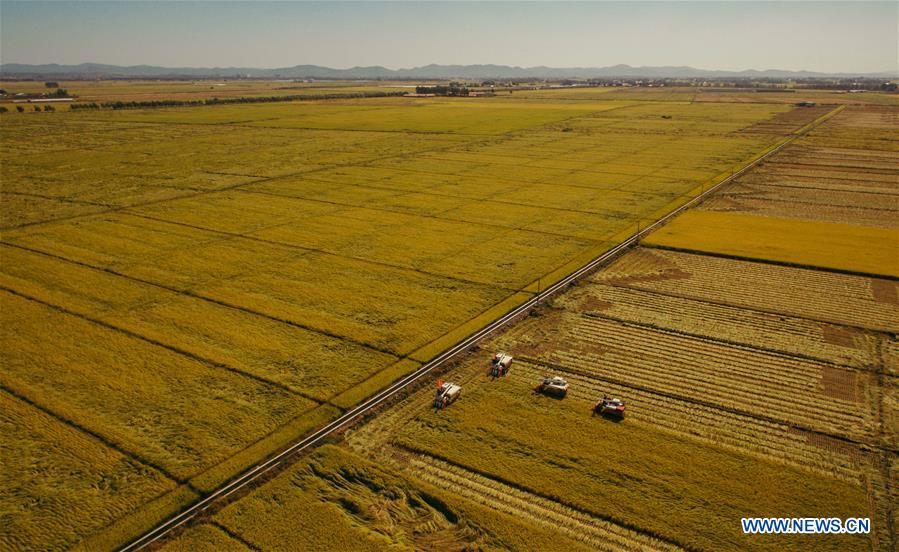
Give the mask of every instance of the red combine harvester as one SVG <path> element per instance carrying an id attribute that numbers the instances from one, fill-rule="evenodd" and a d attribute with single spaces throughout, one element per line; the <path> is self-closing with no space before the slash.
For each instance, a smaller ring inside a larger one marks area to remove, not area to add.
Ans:
<path id="1" fill-rule="evenodd" d="M 451 403 L 455 401 L 461 394 L 461 386 L 451 382 L 443 382 L 443 380 L 438 380 L 437 385 L 437 392 L 434 401 L 434 407 L 437 409 L 442 409 L 447 407 Z"/>
<path id="2" fill-rule="evenodd" d="M 490 375 L 495 378 L 507 375 L 510 369 L 513 359 L 512 355 L 502 352 L 498 352 L 492 357 L 491 364 Z"/>
<path id="3" fill-rule="evenodd" d="M 616 398 L 604 397 L 594 406 L 594 412 L 606 416 L 623 419 L 624 417 L 626 405 L 622 400 Z"/>

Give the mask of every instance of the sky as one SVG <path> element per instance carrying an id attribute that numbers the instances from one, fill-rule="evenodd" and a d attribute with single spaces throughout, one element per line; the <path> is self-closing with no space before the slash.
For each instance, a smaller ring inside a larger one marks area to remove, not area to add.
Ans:
<path id="1" fill-rule="evenodd" d="M 770 1 L 564 2 L 560 1 L 424 2 L 275 2 L 253 1 L 156 2 L 58 2 L 1 0 L 0 5 L 0 60 L 4 63 L 58 64 L 98 63 L 179 67 L 249 67 L 270 68 L 309 64 L 338 68 L 379 65 L 395 69 L 431 64 L 498 64 L 518 66 L 595 67 L 622 64 L 637 66 L 687 65 L 708 70 L 776 69 L 855 73 L 897 71 L 899 48 L 899 1 Z"/>

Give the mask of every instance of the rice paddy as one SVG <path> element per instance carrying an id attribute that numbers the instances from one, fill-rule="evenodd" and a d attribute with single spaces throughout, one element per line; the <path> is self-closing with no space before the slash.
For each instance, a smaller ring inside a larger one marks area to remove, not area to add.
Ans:
<path id="1" fill-rule="evenodd" d="M 380 98 L 136 110 L 6 114 L 0 119 L 2 352 L 0 387 L 12 411 L 23 411 L 3 424 L 3 441 L 36 443 L 3 461 L 22 490 L 2 499 L 16 532 L 0 536 L 8 547 L 111 549 L 122 545 L 162 519 L 397 379 L 569 272 L 789 137 L 820 114 L 771 103 L 690 103 L 680 95 L 627 93 L 580 97 Z M 365 442 L 385 445 L 374 463 L 342 448 L 326 448 L 167 544 L 168 549 L 283 547 L 476 547 L 569 549 L 619 546 L 655 548 L 746 546 L 735 525 L 718 531 L 700 528 L 700 512 L 716 493 L 733 497 L 728 512 L 824 505 L 828 493 L 840 497 L 840 514 L 856 512 L 866 495 L 846 481 L 865 473 L 856 457 L 837 448 L 815 460 L 812 434 L 864 439 L 874 436 L 877 414 L 868 411 L 823 422 L 808 413 L 832 405 L 800 382 L 822 376 L 842 402 L 860 401 L 877 386 L 858 370 L 895 312 L 888 278 L 855 279 L 843 292 L 863 299 L 856 332 L 820 334 L 800 323 L 801 343 L 775 333 L 751 359 L 762 372 L 773 357 L 779 363 L 765 392 L 796 392 L 802 399 L 750 446 L 749 404 L 710 363 L 680 367 L 679 387 L 656 377 L 659 366 L 614 375 L 618 386 L 651 385 L 646 409 L 670 412 L 658 401 L 696 401 L 688 378 L 709 379 L 708 420 L 730 430 L 692 442 L 697 423 L 678 429 L 675 421 L 583 429 L 586 395 L 559 405 L 522 393 L 530 384 L 518 380 L 494 394 L 485 382 L 444 418 L 410 409 L 412 423 L 400 431 L 390 425 L 377 439 L 378 419 L 349 441 L 360 452 Z M 625 468 L 576 444 L 582 438 L 658 443 L 658 451 L 637 451 L 638 465 Z M 726 470 L 773 480 L 783 491 L 753 507 Z M 613 339 L 618 321 L 580 317 L 570 345 Z M 527 424 L 549 431 L 553 419 L 571 435 L 539 454 L 545 436 L 515 433 L 512 413 L 519 408 Z M 696 461 L 720 470 L 695 489 L 676 467 L 699 445 Z M 613 491 L 632 505 L 622 513 L 589 503 L 588 495 Z M 83 507 L 91 513 L 75 524 L 68 521 L 85 481 L 100 481 Z M 642 326 L 620 334 L 653 355 L 653 333 Z M 448 433 L 466 439 L 455 452 L 422 455 Z M 692 254 L 642 248 L 633 254 L 682 262 Z M 732 343 L 713 346 L 718 357 L 732 363 L 743 354 Z M 689 351 L 697 339 L 678 335 L 657 342 Z M 531 371 L 567 358 L 533 352 Z M 433 486 L 442 476 L 460 481 L 461 496 Z M 835 480 L 802 480 L 803 468 L 836 474 Z M 818 301 L 802 308 L 838 318 L 837 308 Z M 674 509 L 647 525 L 639 519 L 662 504 Z M 565 488 L 550 484 L 561 465 L 573 477 Z M 779 327 L 772 318 L 759 315 L 752 332 Z M 724 339 L 739 340 L 741 328 L 723 325 Z M 518 458 L 500 469 L 494 461 L 502 452 Z M 399 476 L 394 467 L 405 459 L 417 467 Z M 593 384 L 594 368 L 571 365 Z M 541 484 L 521 480 L 526 470 L 541 474 Z M 54 447 L 42 447 L 47 435 L 64 435 Z M 527 504 L 527 522 L 514 518 L 519 504 Z M 695 317 L 682 331 L 701 333 Z M 832 541 L 848 548 L 861 541 L 850 538 Z M 637 479 L 645 484 L 624 490 L 620 483 Z M 645 313 L 638 323 L 662 325 Z M 49 485 L 33 483 L 47 469 Z"/>
<path id="2" fill-rule="evenodd" d="M 822 208 L 809 207 L 810 217 L 719 213 L 720 199 L 739 192 L 744 181 L 761 182 L 770 169 L 768 163 L 744 175 L 697 210 L 688 211 L 628 253 L 471 352 L 439 377 L 461 384 L 464 396 L 444 410 L 432 409 L 432 389 L 424 386 L 350 432 L 345 442 L 356 455 L 375 458 L 393 473 L 449 489 L 451 495 L 529 520 L 529 530 L 550 524 L 560 536 L 573 534 L 593 549 L 810 550 L 892 550 L 893 541 L 896 424 L 896 322 L 899 318 L 896 276 L 881 268 L 889 261 L 889 225 L 866 225 L 861 219 L 840 221 L 841 238 L 812 248 L 821 231 L 836 225 L 817 220 L 829 195 L 818 198 Z M 736 520 L 744 516 L 867 516 L 873 521 L 871 536 L 744 536 Z M 618 423 L 590 413 L 597 400 L 606 394 L 627 399 L 627 419 Z M 536 393 L 534 387 L 548 374 L 562 375 L 572 387 L 562 401 Z M 509 376 L 494 379 L 488 375 L 489 358 L 494 350 L 506 350 L 516 357 Z M 280 475 L 247 498 L 226 507 L 223 512 L 239 510 L 245 501 L 251 505 L 286 483 Z M 873 275 L 849 274 L 857 252 L 880 264 Z M 793 187 L 769 183 L 765 200 L 790 199 Z M 834 203 L 865 206 L 866 196 L 854 192 L 834 197 Z M 758 231 L 758 220 L 797 231 L 789 235 Z M 705 245 L 716 242 L 751 249 L 740 256 Z M 802 138 L 773 158 L 784 158 L 805 146 Z M 783 250 L 806 255 L 802 263 L 772 254 Z M 306 506 L 277 506 L 277 519 Z M 277 536 L 254 541 L 259 547 L 277 546 Z M 567 549 L 571 544 L 560 542 L 540 549 Z M 502 548 L 523 549 L 511 539 Z M 360 524 L 376 531 L 377 521 Z"/>

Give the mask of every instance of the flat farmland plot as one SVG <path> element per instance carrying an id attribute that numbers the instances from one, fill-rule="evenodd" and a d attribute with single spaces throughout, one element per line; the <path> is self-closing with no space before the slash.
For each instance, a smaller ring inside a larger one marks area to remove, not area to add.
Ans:
<path id="1" fill-rule="evenodd" d="M 808 476 L 806 472 L 771 464 L 666 434 L 641 423 L 616 424 L 589 416 L 592 401 L 572 398 L 561 402 L 532 393 L 533 378 L 524 379 L 514 375 L 501 381 L 468 386 L 465 398 L 442 412 L 424 411 L 398 431 L 397 445 L 426 458 L 434 457 L 505 483 L 629 526 L 638 526 L 655 536 L 683 546 L 703 548 L 780 549 L 784 542 L 746 538 L 730 521 L 744 515 L 775 515 L 779 512 L 834 511 L 844 507 L 851 512 L 865 508 L 864 493 L 856 485 Z M 868 549 L 865 537 L 815 542 L 814 546 L 838 549 Z M 764 492 L 749 489 L 758 478 L 768 481 Z M 587 448 L 583 443 L 602 444 Z"/>
<path id="2" fill-rule="evenodd" d="M 761 418 L 751 412 L 740 412 L 640 385 L 636 386 L 616 382 L 611 379 L 555 364 L 549 364 L 519 356 L 521 376 L 537 382 L 548 373 L 561 373 L 573 387 L 569 395 L 592 406 L 602 396 L 626 397 L 629 412 L 628 419 L 683 437 L 697 440 L 718 448 L 754 456 L 765 461 L 788 465 L 828 478 L 835 478 L 854 485 L 861 479 L 870 477 L 874 469 L 872 459 L 856 445 L 768 418 Z"/>
<path id="3" fill-rule="evenodd" d="M 855 327 L 824 323 L 794 316 L 788 316 L 700 300 L 611 285 L 588 285 L 581 287 L 560 299 L 559 303 L 571 310 L 599 317 L 721 342 L 754 347 L 861 369 L 875 364 L 880 339 L 878 335 Z"/>
<path id="4" fill-rule="evenodd" d="M 113 275 L 105 272 L 14 248 L 4 247 L 3 257 L 6 262 L 0 270 L 0 285 L 49 304 L 64 304 L 73 312 L 145 337 L 168 347 L 192 353 L 215 364 L 270 382 L 323 401 L 398 360 L 396 356 L 249 312 Z M 339 364 L 343 369 L 335 373 L 332 368 Z"/>
<path id="5" fill-rule="evenodd" d="M 351 93 L 401 91 L 406 89 L 388 84 L 361 85 L 354 81 L 319 83 L 304 83 L 275 80 L 243 80 L 223 79 L 219 81 L 203 79 L 196 81 L 176 80 L 172 81 L 129 79 L 119 80 L 60 81 L 58 85 L 85 102 L 132 101 L 142 101 L 163 99 L 188 100 L 219 98 L 296 95 L 347 94 Z M 12 93 L 40 93 L 48 91 L 43 82 L 27 81 L 3 81 L 0 86 Z"/>
<path id="6" fill-rule="evenodd" d="M 756 351 L 743 347 L 713 342 L 596 317 L 564 314 L 559 322 L 558 338 L 563 345 L 537 357 L 542 360 L 572 368 L 586 374 L 600 376 L 624 385 L 647 387 L 673 395 L 712 404 L 747 413 L 757 413 L 759 399 L 764 401 L 766 415 L 778 420 L 836 435 L 860 438 L 873 434 L 876 424 L 874 416 L 865 405 L 874 383 L 873 374 L 834 367 L 774 353 Z"/>
<path id="7" fill-rule="evenodd" d="M 827 145 L 825 141 L 845 136 L 847 129 L 854 129 L 853 136 L 867 136 L 874 133 L 899 130 L 895 111 L 849 107 L 769 159 L 760 170 L 754 170 L 729 187 L 702 207 L 709 210 L 757 214 L 773 217 L 896 229 L 899 215 L 899 157 L 890 145 L 895 139 L 884 134 L 882 143 L 876 147 L 869 143 L 839 142 L 835 145 Z"/>
<path id="8" fill-rule="evenodd" d="M 2 346 L 5 353 L 5 368 L 0 385 L 78 425 L 89 429 L 178 479 L 186 479 L 254 442 L 314 405 L 312 401 L 240 375 L 231 374 L 129 336 L 102 327 L 75 316 L 61 313 L 43 305 L 4 293 Z"/>
<path id="9" fill-rule="evenodd" d="M 509 291 L 496 286 L 408 269 L 242 238 L 235 239 L 177 225 L 118 215 L 115 219 L 90 221 L 83 225 L 65 224 L 53 228 L 45 227 L 17 243 L 57 255 L 65 259 L 112 271 L 121 276 L 250 311 L 330 335 L 334 335 L 384 351 L 405 354 L 475 316 L 509 295 Z M 113 247 L 122 252 L 118 257 L 108 256 Z"/>
<path id="10" fill-rule="evenodd" d="M 531 99 L 513 98 L 391 98 L 133 110 L 66 111 L 31 117 L 4 116 L 0 124 L 0 173 L 4 186 L 0 205 L 4 388 L 131 456 L 179 484 L 184 493 L 170 499 L 148 492 L 121 507 L 111 490 L 103 528 L 83 526 L 65 537 L 67 544 L 103 549 L 117 547 L 158 520 L 377 391 L 615 244 L 639 224 L 662 215 L 790 134 L 789 124 L 771 134 L 742 131 L 789 112 L 787 106 L 695 105 L 664 101 Z M 499 542 L 527 548 L 520 536 L 493 528 Z M 568 512 L 565 523 L 572 529 L 592 523 Z M 214 540 L 235 536 L 215 525 L 206 536 Z M 137 85 L 123 94 L 157 93 Z M 546 504 L 531 512 L 535 519 L 553 508 Z"/>
<path id="11" fill-rule="evenodd" d="M 380 465 L 341 448 L 326 446 L 267 484 L 217 513 L 212 520 L 255 548 L 269 549 L 356 550 L 461 549 L 467 547 L 527 550 L 536 547 L 546 550 L 589 550 L 578 535 L 560 534 L 542 524 L 535 525 L 520 518 L 520 512 L 497 512 L 474 502 L 460 499 L 447 489 L 445 482 L 435 484 L 415 478 L 406 471 Z"/>
<path id="12" fill-rule="evenodd" d="M 800 185 L 785 187 L 773 185 L 740 183 L 732 186 L 703 205 L 704 209 L 716 211 L 755 214 L 781 218 L 788 218 L 891 228 L 899 226 L 899 193 L 882 193 L 875 191 L 849 190 L 842 188 L 831 190 L 821 190 Z"/>
<path id="13" fill-rule="evenodd" d="M 890 280 L 823 272 L 657 249 L 639 248 L 593 277 L 598 281 L 614 285 L 651 291 L 768 312 L 787 314 L 824 322 L 830 322 L 895 333 L 899 316 L 899 304 L 895 299 L 899 284 Z M 853 309 L 845 309 L 846 304 L 853 304 Z"/>
<path id="14" fill-rule="evenodd" d="M 275 121 L 259 121 L 253 125 L 295 128 L 372 130 L 402 132 L 422 132 L 495 135 L 542 125 L 616 107 L 614 103 L 576 104 L 553 104 L 505 102 L 497 98 L 484 101 L 461 99 L 440 99 L 427 101 L 400 99 L 365 101 L 363 105 L 375 108 L 349 110 L 334 104 L 333 113 L 328 113 L 328 107 L 317 106 L 295 115 L 286 116 Z"/>
<path id="15" fill-rule="evenodd" d="M 686 213 L 646 239 L 644 243 L 653 246 L 704 252 L 751 259 L 758 259 L 802 266 L 814 266 L 870 275 L 899 277 L 899 256 L 895 255 L 899 236 L 899 228 L 880 228 L 845 224 L 803 221 L 762 216 L 697 210 Z"/>
<path id="16" fill-rule="evenodd" d="M 148 500 L 173 488 L 175 483 L 156 470 L 86 434 L 4 391 L 0 391 L 0 434 L 4 440 L 0 448 L 0 460 L 3 466 L 0 477 L 4 490 L 0 503 L 4 521 L 0 534 L 0 546 L 7 550 L 37 548 L 48 550 L 67 549 L 88 534 L 138 507 Z"/>

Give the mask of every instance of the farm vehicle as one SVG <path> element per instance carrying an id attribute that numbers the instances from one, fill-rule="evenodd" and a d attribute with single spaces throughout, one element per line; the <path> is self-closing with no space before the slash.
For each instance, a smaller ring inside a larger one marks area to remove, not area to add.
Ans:
<path id="1" fill-rule="evenodd" d="M 502 352 L 498 352 L 493 357 L 491 361 L 490 375 L 495 378 L 507 375 L 510 369 L 513 359 L 512 355 Z"/>
<path id="2" fill-rule="evenodd" d="M 568 381 L 558 376 L 552 376 L 550 377 L 545 377 L 536 390 L 541 393 L 560 398 L 566 397 L 569 386 Z"/>
<path id="3" fill-rule="evenodd" d="M 452 382 L 444 382 L 440 379 L 437 384 L 437 390 L 434 402 L 434 407 L 437 409 L 443 409 L 456 400 L 461 394 L 461 386 Z"/>
<path id="4" fill-rule="evenodd" d="M 594 407 L 594 412 L 604 416 L 622 419 L 624 418 L 625 410 L 626 407 L 625 402 L 619 399 L 605 396 Z"/>

